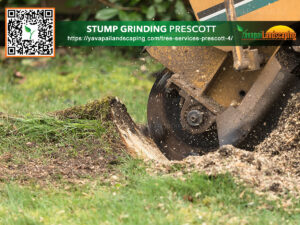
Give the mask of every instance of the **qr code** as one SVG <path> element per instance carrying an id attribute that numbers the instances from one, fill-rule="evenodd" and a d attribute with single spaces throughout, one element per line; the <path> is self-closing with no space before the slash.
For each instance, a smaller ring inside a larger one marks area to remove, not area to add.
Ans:
<path id="1" fill-rule="evenodd" d="M 55 57 L 55 39 L 54 35 L 55 29 L 55 8 L 6 8 L 5 15 L 6 23 L 6 57 Z"/>

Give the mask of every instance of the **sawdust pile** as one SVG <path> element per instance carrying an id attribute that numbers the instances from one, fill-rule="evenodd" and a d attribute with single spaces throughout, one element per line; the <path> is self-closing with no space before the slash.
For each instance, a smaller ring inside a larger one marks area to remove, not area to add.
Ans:
<path id="1" fill-rule="evenodd" d="M 216 151 L 203 156 L 195 157 L 189 157 L 181 162 L 172 162 L 171 165 L 181 164 L 182 171 L 174 173 L 175 176 L 195 171 L 202 172 L 212 175 L 229 172 L 235 177 L 259 191 L 270 191 L 279 194 L 290 193 L 298 196 L 300 192 L 300 93 L 293 94 L 281 115 L 277 126 L 260 145 L 257 146 L 253 152 L 248 151 L 236 148 L 232 146 L 225 146 Z M 169 166 L 157 166 L 161 171 L 168 172 L 170 168 Z"/>

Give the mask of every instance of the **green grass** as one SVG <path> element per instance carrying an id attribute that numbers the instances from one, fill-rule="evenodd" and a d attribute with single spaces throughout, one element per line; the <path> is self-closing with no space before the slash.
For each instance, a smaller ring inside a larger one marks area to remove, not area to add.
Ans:
<path id="1" fill-rule="evenodd" d="M 106 128 L 102 125 L 96 120 L 74 120 L 70 119 L 60 120 L 52 117 L 48 117 L 44 116 L 46 117 L 27 119 L 19 118 L 15 118 L 13 122 L 8 122 L 2 123 L 2 127 L 0 135 L 3 139 L 7 135 L 19 136 L 24 137 L 30 138 L 31 141 L 65 141 L 71 138 L 77 138 L 97 135 L 96 136 L 100 137 L 102 133 L 104 133 Z"/>
<path id="2" fill-rule="evenodd" d="M 266 197 L 256 195 L 252 189 L 236 183 L 230 175 L 209 176 L 196 173 L 185 174 L 176 178 L 167 174 L 150 174 L 146 172 L 150 165 L 125 157 L 116 165 L 110 165 L 109 170 L 90 177 L 86 176 L 71 182 L 62 178 L 60 174 L 41 183 L 33 179 L 25 182 L 17 177 L 2 179 L 4 174 L 0 174 L 0 224 L 22 225 L 33 224 L 205 224 L 300 224 L 300 202 L 292 197 L 289 206 L 285 205 L 287 197 L 269 201 Z M 59 110 L 75 105 L 84 104 L 89 101 L 111 95 L 117 96 L 126 104 L 129 112 L 137 122 L 145 123 L 147 98 L 154 79 L 148 75 L 162 67 L 146 56 L 145 61 L 134 58 L 132 54 L 123 54 L 118 49 L 106 48 L 92 48 L 75 49 L 48 61 L 45 66 L 33 66 L 34 60 L 16 59 L 1 62 L 0 89 L 0 112 L 11 114 L 12 118 L 0 120 L 0 172 L 2 167 L 16 166 L 22 168 L 26 163 L 41 160 L 46 166 L 64 151 L 60 160 L 65 161 L 99 148 L 113 154 L 114 149 L 109 140 L 116 138 L 109 125 L 100 120 L 55 119 L 44 114 L 47 112 Z M 13 75 L 17 70 L 27 78 L 20 83 Z M 181 166 L 172 166 L 172 172 L 180 171 Z M 5 161 L 2 157 L 12 153 L 12 158 Z M 145 74 L 140 69 L 145 64 L 148 70 Z M 92 141 L 97 139 L 101 143 L 94 145 Z"/>
<path id="3" fill-rule="evenodd" d="M 133 117 L 136 121 L 145 123 L 146 119 L 146 105 L 149 92 L 154 81 L 148 78 L 150 73 L 155 72 L 162 67 L 147 56 L 142 62 L 138 57 L 134 59 L 132 57 L 133 53 L 125 55 L 120 52 L 117 48 L 82 48 L 69 50 L 66 54 L 58 54 L 56 58 L 47 61 L 45 66 L 35 66 L 34 60 L 26 59 L 19 60 L 15 59 L 9 60 L 1 65 L 0 88 L 0 112 L 12 114 L 32 114 L 43 113 L 63 109 L 70 106 L 84 104 L 88 101 L 101 98 L 105 96 L 118 96 L 125 103 Z M 22 84 L 16 84 L 17 80 L 13 78 L 13 74 L 17 71 L 27 78 Z M 144 64 L 148 70 L 144 72 L 140 69 Z"/>
<path id="4" fill-rule="evenodd" d="M 63 146 L 71 146 L 68 153 L 75 153 L 83 147 L 80 142 L 84 142 L 91 139 L 100 139 L 103 143 L 102 147 L 108 147 L 102 137 L 104 135 L 108 132 L 112 132 L 107 126 L 106 124 L 102 124 L 96 120 L 70 120 L 72 119 L 60 120 L 46 116 L 39 118 L 29 118 L 25 119 L 21 118 L 14 118 L 13 121 L 6 121 L 4 120 L 0 126 L 0 154 L 12 154 L 11 160 L 14 164 L 21 165 L 29 159 L 27 158 L 41 159 L 45 154 L 47 156 L 60 151 Z M 39 147 L 32 147 L 32 145 L 37 146 Z"/>
<path id="5" fill-rule="evenodd" d="M 252 192 L 235 183 L 229 175 L 222 175 L 215 177 L 210 177 L 205 175 L 193 174 L 184 177 L 184 181 L 179 179 L 147 175 L 143 167 L 137 161 L 127 161 L 127 167 L 123 169 L 123 178 L 114 184 L 104 183 L 95 181 L 79 186 L 70 186 L 63 188 L 48 187 L 44 188 L 37 186 L 23 187 L 13 184 L 1 184 L 0 189 L 0 224 L 131 224 L 200 224 L 204 223 L 211 224 L 299 224 L 300 215 L 296 213 L 296 206 L 299 210 L 300 203 L 286 211 L 277 206 L 277 202 L 255 196 Z"/>

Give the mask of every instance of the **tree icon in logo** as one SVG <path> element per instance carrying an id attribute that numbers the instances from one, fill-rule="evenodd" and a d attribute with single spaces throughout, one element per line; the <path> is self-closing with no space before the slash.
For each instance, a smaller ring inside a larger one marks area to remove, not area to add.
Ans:
<path id="1" fill-rule="evenodd" d="M 35 31 L 34 29 L 34 31 L 30 30 L 32 29 L 27 26 L 25 26 L 25 31 L 30 34 L 30 41 L 32 38 L 32 36 Z"/>

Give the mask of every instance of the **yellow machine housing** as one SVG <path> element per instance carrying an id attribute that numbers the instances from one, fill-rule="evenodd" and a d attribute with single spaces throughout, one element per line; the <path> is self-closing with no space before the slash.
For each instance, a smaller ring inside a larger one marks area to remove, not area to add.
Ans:
<path id="1" fill-rule="evenodd" d="M 174 47 L 152 46 L 146 48 L 150 55 L 161 63 L 170 71 L 154 84 L 148 100 L 148 124 L 150 135 L 169 159 L 182 159 L 192 152 L 202 154 L 213 149 L 215 145 L 214 139 L 218 139 L 220 145 L 232 144 L 237 145 L 241 143 L 264 116 L 285 87 L 293 78 L 294 71 L 299 67 L 300 61 L 298 53 L 287 50 L 283 48 L 274 46 L 264 46 L 256 47 L 262 59 L 257 70 L 239 70 L 234 67 L 234 58 L 230 51 L 234 47 L 180 46 Z M 291 24 L 300 21 L 300 0 L 236 0 L 228 2 L 236 11 L 238 21 L 291 21 Z M 225 21 L 227 17 L 224 0 L 190 0 L 191 5 L 198 20 L 203 21 Z M 202 123 L 196 124 L 190 121 L 194 116 L 201 119 Z M 173 105 L 171 103 L 175 97 L 181 101 Z M 165 93 L 169 96 L 174 96 L 169 98 L 165 97 Z"/>
<path id="2" fill-rule="evenodd" d="M 300 21 L 300 0 L 277 0 L 276 2 L 270 3 L 266 6 L 262 7 L 244 15 L 238 18 L 239 21 Z M 198 20 L 199 20 L 198 13 L 202 11 L 210 8 L 219 4 L 223 4 L 225 0 L 190 0 L 190 3 Z M 252 2 L 245 0 L 248 2 Z"/>

